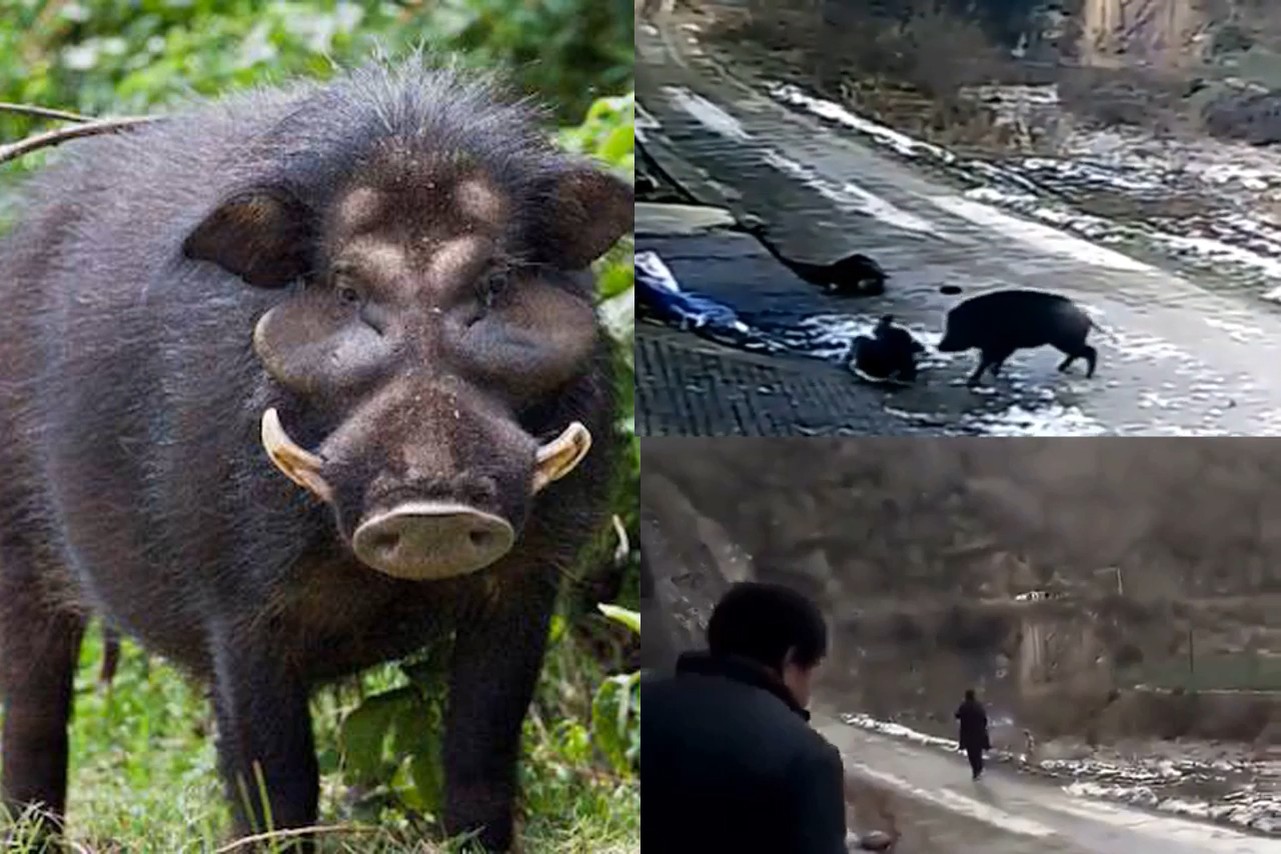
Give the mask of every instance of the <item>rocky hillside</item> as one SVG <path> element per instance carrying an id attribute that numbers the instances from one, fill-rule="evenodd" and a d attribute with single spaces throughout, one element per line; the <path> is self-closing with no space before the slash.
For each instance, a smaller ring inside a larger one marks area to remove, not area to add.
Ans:
<path id="1" fill-rule="evenodd" d="M 1007 597 L 1055 583 L 1115 587 L 1118 567 L 1125 596 L 1141 600 L 1281 593 L 1281 448 L 1274 440 L 967 440 L 862 439 L 858 440 L 654 439 L 645 443 L 645 471 L 672 483 L 698 515 L 725 530 L 727 539 L 769 571 L 821 595 L 853 597 Z"/>
<path id="2" fill-rule="evenodd" d="M 1236 689 L 1281 689 L 1281 447 L 1273 440 L 896 440 L 664 439 L 645 440 L 641 538 L 657 611 L 645 644 L 654 664 L 701 642 L 701 627 L 725 584 L 745 577 L 781 581 L 807 591 L 824 605 L 834 628 L 829 687 L 871 714 L 931 716 L 968 685 L 978 684 L 1015 713 L 1021 724 L 1047 736 L 1091 732 L 1091 737 L 1187 736 L 1247 741 L 1281 739 L 1281 731 L 1269 725 L 1276 700 L 1235 694 Z M 1140 684 L 1203 692 L 1194 705 L 1129 689 Z"/>

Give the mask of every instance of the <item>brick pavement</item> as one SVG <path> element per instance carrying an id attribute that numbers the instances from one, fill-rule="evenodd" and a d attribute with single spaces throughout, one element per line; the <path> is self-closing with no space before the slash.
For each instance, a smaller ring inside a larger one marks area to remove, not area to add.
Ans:
<path id="1" fill-rule="evenodd" d="M 637 431 L 640 436 L 763 436 L 910 435 L 920 431 L 912 425 L 881 410 L 882 392 L 859 384 L 850 374 L 832 365 L 801 359 L 757 356 L 712 343 L 690 334 L 642 322 L 636 329 L 636 389 Z"/>

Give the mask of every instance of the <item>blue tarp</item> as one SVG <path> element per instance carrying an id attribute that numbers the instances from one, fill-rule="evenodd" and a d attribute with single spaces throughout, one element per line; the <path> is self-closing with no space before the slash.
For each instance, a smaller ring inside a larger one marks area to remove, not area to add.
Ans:
<path id="1" fill-rule="evenodd" d="M 656 252 L 644 251 L 635 254 L 635 277 L 637 301 L 642 313 L 656 320 L 719 342 L 746 349 L 770 352 L 781 351 L 782 347 L 769 341 L 757 331 L 741 321 L 733 309 L 715 300 L 682 289 L 672 273 Z"/>

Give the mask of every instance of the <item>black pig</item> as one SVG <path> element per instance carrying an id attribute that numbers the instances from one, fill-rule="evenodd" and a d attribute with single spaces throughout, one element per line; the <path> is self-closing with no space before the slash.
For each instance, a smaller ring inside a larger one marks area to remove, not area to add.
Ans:
<path id="1" fill-rule="evenodd" d="M 1097 360 L 1097 351 L 1085 341 L 1095 323 L 1088 314 L 1068 298 L 1048 292 L 1020 289 L 994 291 L 969 298 L 955 306 L 947 314 L 944 335 L 937 347 L 941 352 L 958 352 L 975 348 L 982 352 L 979 364 L 966 382 L 970 387 L 977 385 L 983 373 L 990 368 L 993 375 L 997 375 L 1004 363 L 1016 350 L 1051 345 L 1067 355 L 1057 368 L 1064 372 L 1076 358 L 1084 358 L 1087 363 L 1087 377 L 1093 377 Z"/>
<path id="2" fill-rule="evenodd" d="M 318 774 L 307 700 L 313 686 L 410 653 L 440 634 L 454 633 L 446 727 L 444 827 L 451 833 L 474 831 L 489 849 L 510 846 L 521 726 L 539 673 L 559 576 L 604 518 L 613 462 L 611 348 L 595 316 L 590 264 L 632 227 L 633 194 L 628 182 L 552 148 L 527 106 L 508 104 L 489 82 L 412 63 L 370 66 L 325 83 L 254 93 L 82 145 L 28 187 L 24 221 L 0 246 L 0 687 L 5 700 L 2 794 L 10 808 L 40 803 L 56 817 L 64 811 L 72 676 L 84 621 L 92 612 L 210 684 L 220 758 L 239 834 L 265 827 L 262 799 L 239 797 L 260 767 L 276 829 L 312 825 L 317 814 Z"/>

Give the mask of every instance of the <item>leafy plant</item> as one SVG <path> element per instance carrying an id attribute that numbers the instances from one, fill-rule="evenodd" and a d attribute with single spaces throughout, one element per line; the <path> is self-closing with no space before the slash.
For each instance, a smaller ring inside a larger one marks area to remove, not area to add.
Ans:
<path id="1" fill-rule="evenodd" d="M 619 0 L 560 0 L 535 4 L 519 0 L 294 0 L 217 0 L 0 0 L 0 100 L 56 106 L 92 115 L 137 112 L 191 95 L 207 95 L 299 74 L 326 78 L 337 64 L 353 63 L 379 50 L 395 54 L 420 45 L 435 53 L 459 55 L 462 61 L 481 68 L 505 67 L 522 90 L 535 92 L 556 106 L 561 120 L 580 116 L 594 98 L 630 88 L 633 48 L 632 17 Z M 29 119 L 0 116 L 0 138 L 12 139 L 31 131 Z"/>
<path id="2" fill-rule="evenodd" d="M 640 671 L 608 677 L 597 691 L 592 706 L 592 723 L 595 743 L 619 773 L 631 773 L 637 769 L 640 755 Z M 640 635 L 640 616 L 638 612 L 602 603 L 599 608 L 606 616 L 627 627 L 636 634 Z"/>

